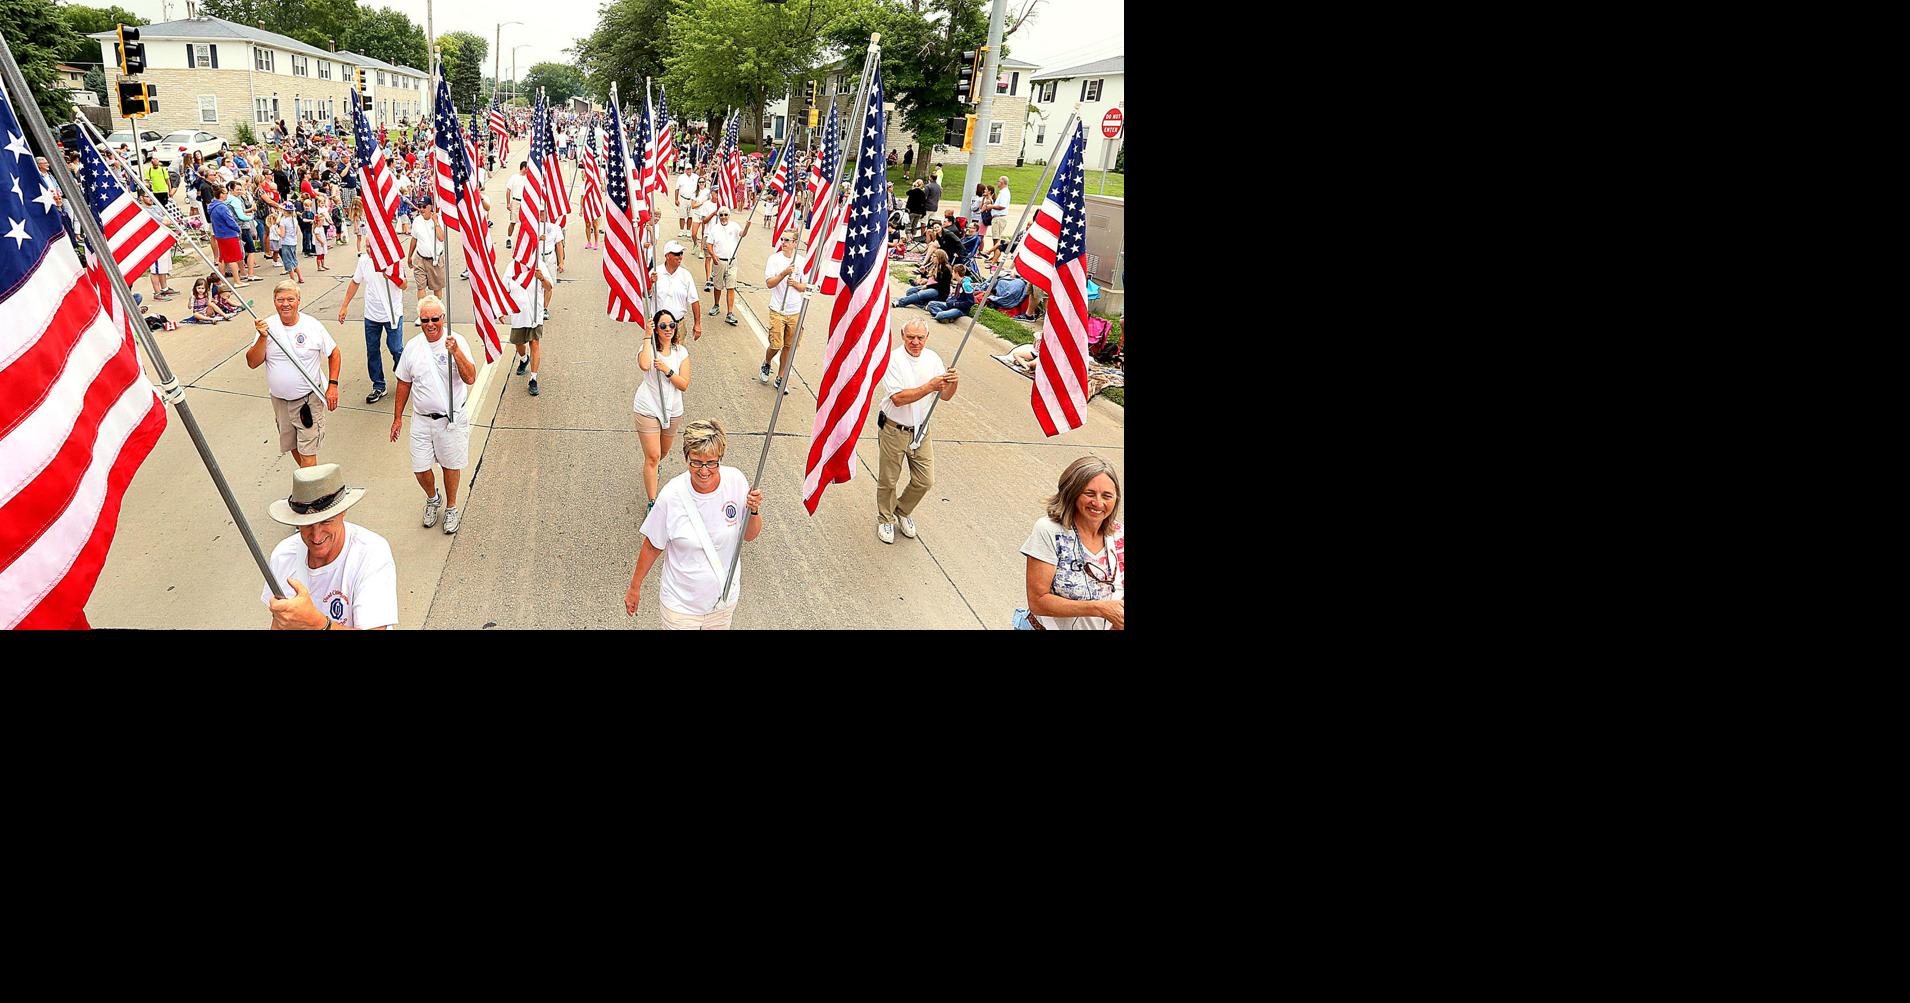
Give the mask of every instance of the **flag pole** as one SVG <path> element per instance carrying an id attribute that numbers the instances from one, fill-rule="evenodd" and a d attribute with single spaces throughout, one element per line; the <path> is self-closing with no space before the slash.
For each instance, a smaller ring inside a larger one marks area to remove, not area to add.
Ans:
<path id="1" fill-rule="evenodd" d="M 157 206 L 158 200 L 143 175 L 138 174 L 117 150 L 106 145 L 105 136 L 75 108 L 73 121 L 76 126 L 86 129 L 94 139 L 95 148 L 104 148 L 108 156 L 125 171 L 134 184 L 136 193 L 152 195 Z M 145 212 L 178 238 L 183 239 L 192 247 L 198 246 L 188 226 L 175 229 L 171 221 L 164 217 L 164 213 L 147 206 L 140 206 Z"/>
<path id="2" fill-rule="evenodd" d="M 657 308 L 657 285 L 661 271 L 651 272 L 652 262 L 642 260 L 644 242 L 639 234 L 637 249 L 639 257 L 637 265 L 651 275 L 647 288 L 646 316 L 644 326 L 648 335 L 652 358 L 652 373 L 658 407 L 665 414 L 659 420 L 660 427 L 669 424 L 663 391 L 658 352 L 659 339 L 654 328 Z M 655 124 L 651 116 L 651 77 L 645 76 L 645 102 L 642 121 L 646 123 L 646 151 L 636 151 L 639 158 L 648 158 L 647 150 L 655 147 Z M 648 217 L 649 241 L 652 256 L 656 254 L 656 213 L 651 191 L 646 185 L 644 195 Z M 684 332 L 684 318 L 677 318 L 677 335 L 673 337 L 673 348 L 681 343 L 681 336 Z M 643 159 L 639 159 L 637 174 L 640 185 L 644 176 Z M 631 150 L 631 144 L 627 139 L 623 144 L 627 155 Z M 695 309 L 700 309 L 700 295 L 695 301 Z"/>
<path id="3" fill-rule="evenodd" d="M 23 125 L 42 149 L 67 202 L 73 207 L 70 216 L 79 223 L 126 316 L 134 338 L 144 350 L 161 382 L 158 393 L 174 408 L 201 457 L 269 589 L 277 599 L 291 599 L 294 593 L 276 578 L 187 401 L 184 392 L 138 312 L 131 291 L 110 251 L 110 246 L 77 180 L 72 176 L 14 56 L 4 33 L 0 33 L 0 72 L 8 92 L 24 96 L 24 100 L 12 102 Z"/>
<path id="4" fill-rule="evenodd" d="M 452 330 L 448 274 L 447 276 L 447 298 L 442 304 L 444 316 L 441 326 L 447 349 L 447 406 L 446 419 L 447 429 L 455 422 L 455 353 L 451 349 L 450 335 Z M 432 177 L 432 199 L 434 203 L 440 201 L 437 190 L 436 150 L 440 137 L 435 118 L 437 89 L 443 72 L 441 50 L 433 49 L 433 73 L 431 103 L 433 114 L 432 122 L 433 144 L 431 173 Z M 438 204 L 436 216 L 440 222 L 433 224 L 434 228 L 441 224 L 444 214 L 444 206 Z M 446 252 L 444 256 L 447 268 L 451 258 L 449 252 L 449 228 L 447 228 Z M 459 150 L 457 155 L 462 156 L 463 151 Z M 422 332 L 422 320 L 418 324 Z M 455 117 L 455 106 L 451 117 Z"/>
<path id="5" fill-rule="evenodd" d="M 780 378 L 772 388 L 772 411 L 754 477 L 749 483 L 759 489 L 785 394 L 776 392 L 778 388 L 786 390 L 793 371 L 793 361 L 808 308 L 814 291 L 802 294 L 803 304 L 783 355 Z M 854 108 L 859 112 L 868 102 L 868 91 L 873 71 L 879 62 L 881 33 L 871 34 Z M 747 517 L 743 521 L 744 532 L 739 532 L 735 551 L 732 556 L 717 607 L 729 599 L 738 569 L 743 542 L 748 523 Z M 848 148 L 839 142 L 835 175 L 840 184 L 843 162 Z M 839 121 L 839 140 L 842 127 Z"/>
<path id="6" fill-rule="evenodd" d="M 197 253 L 199 257 L 208 267 L 210 276 L 217 278 L 225 278 L 202 247 L 188 238 L 185 242 Z M 314 377 L 304 369 L 303 365 L 295 365 L 308 384 L 319 396 L 323 397 L 325 391 L 317 383 Z M 232 291 L 240 301 L 243 308 L 256 321 L 262 319 L 253 309 L 248 301 L 239 295 L 235 284 Z M 76 112 L 76 123 L 81 124 L 95 136 L 99 136 L 98 129 Z M 285 344 L 268 330 L 268 337 L 279 346 L 282 352 L 286 351 Z M 151 190 L 142 186 L 136 190 L 149 194 Z M 104 137 L 100 137 L 100 142 L 104 142 Z M 116 157 L 123 164 L 124 160 Z M 96 149 L 100 143 L 95 143 Z M 291 357 L 288 351 L 286 356 Z M 54 158 L 49 157 L 49 162 Z M 61 158 L 63 164 L 64 158 Z"/>
<path id="7" fill-rule="evenodd" d="M 1028 202 L 1009 243 L 1009 248 L 1018 248 L 1035 205 L 1032 193 L 1041 191 L 1059 157 L 1063 146 L 1072 136 L 1073 127 L 1078 119 L 1080 107 L 1078 103 L 1060 133 L 1056 145 L 1035 184 L 1030 190 Z M 955 369 L 983 309 L 987 309 L 986 300 L 1005 271 L 1004 265 L 1012 268 L 1014 259 L 1004 249 L 1003 259 L 997 263 L 986 284 L 977 294 L 975 313 L 969 317 L 969 321 L 957 350 L 947 368 Z M 931 395 L 929 410 L 920 423 L 909 447 L 912 453 L 924 443 L 928 425 L 941 398 L 939 393 Z"/>

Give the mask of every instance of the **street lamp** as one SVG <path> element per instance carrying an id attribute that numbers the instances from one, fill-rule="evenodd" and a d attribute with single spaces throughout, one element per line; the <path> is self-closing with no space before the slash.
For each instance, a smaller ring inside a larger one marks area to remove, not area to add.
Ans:
<path id="1" fill-rule="evenodd" d="M 516 60 L 517 50 L 527 47 L 534 47 L 529 42 L 515 46 L 512 51 L 513 55 L 513 73 L 512 78 L 513 82 L 512 97 L 513 101 L 517 95 L 517 88 L 519 79 L 517 73 Z"/>
<path id="2" fill-rule="evenodd" d="M 501 22 L 496 25 L 493 50 L 494 56 L 494 70 L 493 75 L 494 87 L 493 96 L 495 100 L 500 83 L 499 77 L 501 54 L 501 27 L 508 25 L 524 26 L 524 22 L 513 21 Z"/>

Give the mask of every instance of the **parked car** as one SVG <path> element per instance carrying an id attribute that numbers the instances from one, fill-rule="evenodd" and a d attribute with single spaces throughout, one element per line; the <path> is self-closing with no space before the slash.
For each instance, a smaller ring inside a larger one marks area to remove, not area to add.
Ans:
<path id="1" fill-rule="evenodd" d="M 130 154 L 133 141 L 133 132 L 129 130 L 119 130 L 106 137 L 106 146 L 114 150 L 125 144 Z M 140 150 L 144 152 L 152 152 L 163 139 L 162 134 L 152 130 L 142 130 L 138 133 Z"/>
<path id="2" fill-rule="evenodd" d="M 182 130 L 164 136 L 154 154 L 158 161 L 169 168 L 175 166 L 181 154 L 193 150 L 207 157 L 225 152 L 228 143 L 214 135 L 203 131 Z"/>

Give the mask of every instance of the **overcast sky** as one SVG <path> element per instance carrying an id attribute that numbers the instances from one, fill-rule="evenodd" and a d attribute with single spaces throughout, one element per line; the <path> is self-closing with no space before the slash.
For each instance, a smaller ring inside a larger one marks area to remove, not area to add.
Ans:
<path id="1" fill-rule="evenodd" d="M 537 62 L 571 62 L 563 50 L 594 29 L 599 0 L 447 0 L 433 5 L 434 28 L 439 34 L 456 30 L 469 31 L 493 42 L 499 21 L 528 20 L 534 23 L 504 27 L 501 57 L 502 74 L 508 79 L 513 46 L 526 45 L 516 56 L 520 76 Z M 1008 43 L 1015 56 L 1051 70 L 1092 61 L 1124 52 L 1124 4 L 1118 0 L 1041 0 L 1035 18 Z M 426 21 L 426 0 L 389 0 L 361 5 L 367 7 L 389 7 L 402 11 L 423 26 Z M 121 6 L 153 21 L 165 20 L 161 0 L 115 0 Z M 168 0 L 172 20 L 186 17 L 184 0 Z M 1027 0 L 1009 0 L 1010 14 L 1019 9 Z"/>

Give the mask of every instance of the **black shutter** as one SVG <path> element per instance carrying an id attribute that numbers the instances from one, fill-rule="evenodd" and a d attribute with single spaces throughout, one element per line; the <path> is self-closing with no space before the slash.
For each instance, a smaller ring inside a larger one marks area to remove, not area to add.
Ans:
<path id="1" fill-rule="evenodd" d="M 188 68 L 196 68 L 195 53 L 195 46 L 189 43 L 187 48 L 188 60 Z"/>
<path id="2" fill-rule="evenodd" d="M 216 44 L 209 44 L 209 53 L 212 68 L 219 68 L 218 52 Z"/>
<path id="3" fill-rule="evenodd" d="M 1083 102 L 1087 101 L 1087 80 L 1082 80 L 1081 91 L 1079 100 Z"/>
<path id="4" fill-rule="evenodd" d="M 1017 87 L 1019 75 L 1018 71 L 1011 73 L 1010 87 L 1008 92 L 1010 96 L 1015 96 Z"/>

